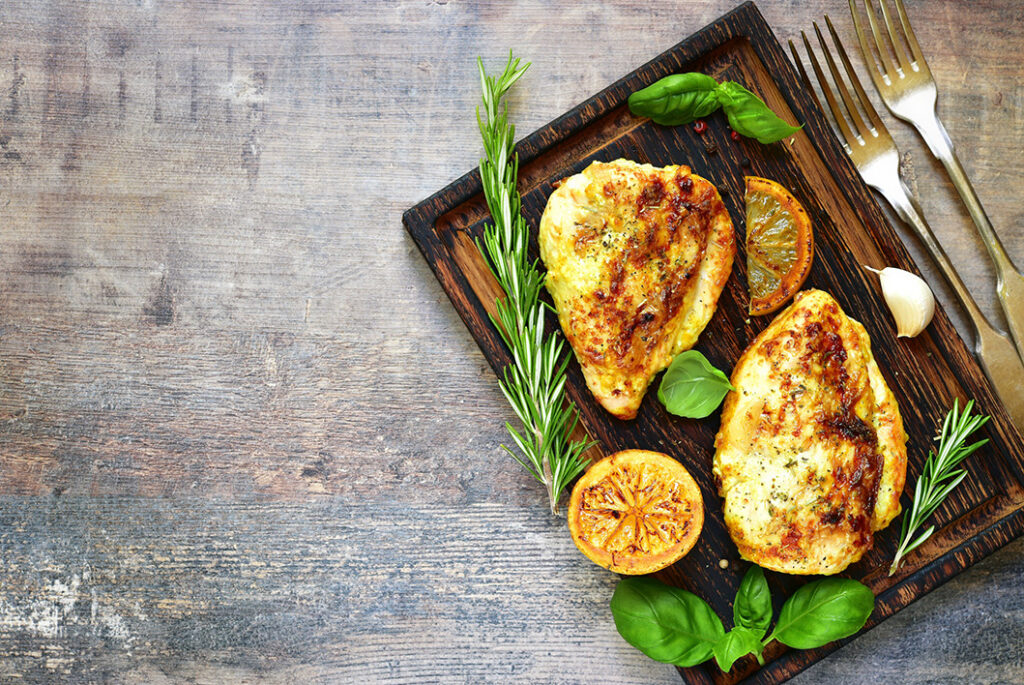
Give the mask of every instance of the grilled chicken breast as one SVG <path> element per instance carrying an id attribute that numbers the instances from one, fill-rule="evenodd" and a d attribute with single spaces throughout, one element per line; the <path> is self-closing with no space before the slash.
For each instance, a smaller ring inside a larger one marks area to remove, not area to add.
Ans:
<path id="1" fill-rule="evenodd" d="M 692 347 L 716 309 L 718 298 L 730 274 L 735 250 L 734 229 L 715 186 L 683 166 L 654 167 L 622 159 L 608 163 L 594 162 L 582 172 L 565 180 L 550 196 L 539 227 L 540 255 L 547 269 L 546 284 L 554 302 L 562 329 L 582 368 L 589 390 L 610 413 L 624 419 L 634 418 L 653 376 L 668 366 L 677 354 Z"/>
<path id="2" fill-rule="evenodd" d="M 769 569 L 792 574 L 834 574 L 842 571 L 872 547 L 873 533 L 887 526 L 900 512 L 899 500 L 906 477 L 906 437 L 897 404 L 873 358 L 868 335 L 861 324 L 845 315 L 835 300 L 824 291 L 804 291 L 750 345 L 735 366 L 730 382 L 738 391 L 730 392 L 725 401 L 712 469 L 724 501 L 724 520 L 743 558 Z"/>

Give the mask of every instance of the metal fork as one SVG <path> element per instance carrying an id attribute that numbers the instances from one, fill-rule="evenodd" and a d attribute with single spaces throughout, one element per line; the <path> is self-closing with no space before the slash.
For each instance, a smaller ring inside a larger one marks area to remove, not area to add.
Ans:
<path id="1" fill-rule="evenodd" d="M 937 264 L 966 311 L 974 327 L 975 354 L 1018 428 L 1024 429 L 1024 366 L 1010 338 L 991 325 L 979 308 L 922 216 L 919 206 L 899 175 L 899 153 L 890 135 L 867 96 L 828 16 L 825 20 L 846 74 L 869 121 L 865 122 L 840 74 L 835 61 L 816 22 L 814 30 L 842 103 L 835 96 L 805 33 L 801 32 L 805 48 L 825 99 L 843 138 L 843 145 L 866 183 L 880 192 L 888 201 L 898 215 L 914 229 Z M 789 44 L 796 65 L 812 96 L 817 100 L 812 84 L 792 40 Z"/>
<path id="2" fill-rule="evenodd" d="M 1024 357 L 1024 276 L 1016 269 L 995 232 L 957 156 L 950 138 L 936 111 L 937 87 L 907 17 L 902 0 L 895 0 L 902 32 L 910 53 L 905 49 L 886 0 L 879 0 L 888 36 L 896 56 L 895 63 L 884 43 L 871 0 L 865 0 L 866 10 L 878 56 L 878 61 L 872 56 L 861 22 L 855 0 L 848 0 L 861 49 L 871 77 L 884 103 L 894 115 L 912 124 L 924 139 L 931 152 L 943 163 L 980 233 L 996 269 L 998 295 L 1019 353 Z"/>

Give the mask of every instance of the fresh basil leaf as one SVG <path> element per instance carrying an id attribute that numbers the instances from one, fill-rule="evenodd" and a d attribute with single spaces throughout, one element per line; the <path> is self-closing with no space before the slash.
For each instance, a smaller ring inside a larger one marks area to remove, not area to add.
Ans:
<path id="1" fill-rule="evenodd" d="M 759 566 L 753 565 L 744 576 L 733 604 L 734 625 L 749 629 L 756 634 L 758 639 L 763 638 L 771 622 L 772 614 L 772 606 L 770 590 L 763 571 Z"/>
<path id="2" fill-rule="evenodd" d="M 700 73 L 693 72 L 667 76 L 647 87 L 630 95 L 628 102 L 631 112 L 636 115 L 649 117 L 659 124 L 669 126 L 685 124 L 710 114 L 720 107 L 716 92 L 718 84 L 714 78 Z"/>
<path id="3" fill-rule="evenodd" d="M 728 80 L 719 85 L 715 93 L 726 114 L 732 129 L 745 136 L 755 138 L 760 142 L 765 144 L 775 142 L 791 135 L 802 128 L 790 125 L 776 115 L 759 97 L 739 84 Z"/>
<path id="4" fill-rule="evenodd" d="M 703 418 L 711 414 L 721 403 L 728 391 L 735 390 L 724 373 L 713 366 L 698 350 L 687 350 L 675 358 L 664 375 L 658 389 L 658 398 L 670 413 L 689 418 Z"/>
<path id="5" fill-rule="evenodd" d="M 646 577 L 624 578 L 616 588 L 610 604 L 617 630 L 624 639 L 652 659 L 685 667 L 694 666 L 710 658 L 715 645 L 725 633 L 721 621 L 708 604 L 693 594 Z"/>
<path id="6" fill-rule="evenodd" d="M 768 641 L 775 639 L 793 648 L 804 649 L 816 648 L 856 633 L 864 626 L 874 607 L 874 596 L 870 589 L 854 579 L 827 578 L 806 584 L 794 593 L 783 605 L 778 622 Z"/>
<path id="7" fill-rule="evenodd" d="M 714 645 L 714 655 L 719 668 L 724 672 L 729 672 L 736 660 L 750 653 L 759 654 L 763 649 L 760 637 L 751 629 L 739 626 L 734 628 Z"/>

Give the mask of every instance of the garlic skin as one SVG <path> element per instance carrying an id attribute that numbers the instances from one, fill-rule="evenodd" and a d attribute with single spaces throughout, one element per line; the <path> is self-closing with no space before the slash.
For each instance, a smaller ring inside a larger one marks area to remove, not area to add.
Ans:
<path id="1" fill-rule="evenodd" d="M 934 315 L 935 302 L 933 294 L 927 283 L 915 274 L 896 268 L 888 267 L 878 271 L 869 267 L 865 267 L 879 275 L 883 296 L 893 315 L 897 328 L 898 337 L 915 337 L 927 327 Z"/>

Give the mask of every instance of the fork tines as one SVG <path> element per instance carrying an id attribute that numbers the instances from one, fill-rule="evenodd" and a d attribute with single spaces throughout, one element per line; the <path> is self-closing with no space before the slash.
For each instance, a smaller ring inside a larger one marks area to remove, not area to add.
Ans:
<path id="1" fill-rule="evenodd" d="M 887 46 L 882 38 L 872 0 L 864 0 L 866 13 L 877 50 L 877 61 L 869 71 L 879 90 L 893 81 L 915 72 L 929 73 L 928 67 L 906 14 L 902 0 L 895 0 L 902 32 L 897 29 L 886 0 L 879 0 L 883 19 L 885 23 L 889 41 Z M 856 0 L 848 0 L 856 31 L 863 54 L 868 62 L 874 62 L 861 22 Z M 903 42 L 909 47 L 913 59 L 909 58 Z M 892 58 L 893 53 L 896 57 L 896 62 Z"/>
<path id="2" fill-rule="evenodd" d="M 803 43 L 819 85 L 843 140 L 846 151 L 856 157 L 855 150 L 872 140 L 891 139 L 887 130 L 870 101 L 857 75 L 830 19 L 826 14 L 825 21 L 848 80 L 857 96 L 855 101 L 840 72 L 817 22 L 813 24 L 817 39 L 839 96 L 837 99 L 805 32 L 801 31 Z M 793 40 L 788 41 L 796 66 L 808 88 L 820 106 L 820 102 L 814 94 L 812 82 L 805 70 Z"/>

